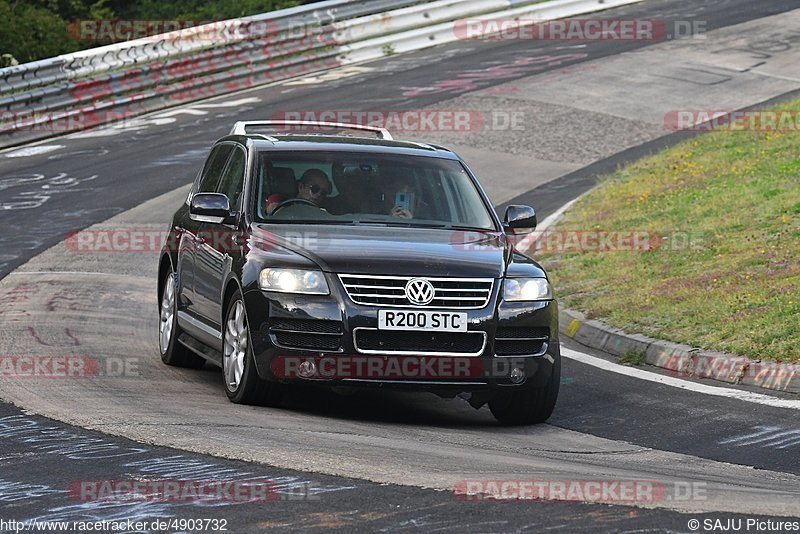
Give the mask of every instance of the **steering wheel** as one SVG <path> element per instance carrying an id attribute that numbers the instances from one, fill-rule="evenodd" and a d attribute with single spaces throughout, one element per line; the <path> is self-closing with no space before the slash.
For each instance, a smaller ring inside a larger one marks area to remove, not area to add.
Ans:
<path id="1" fill-rule="evenodd" d="M 272 211 L 271 215 L 274 215 L 276 212 L 284 207 L 294 204 L 306 204 L 321 209 L 313 202 L 309 200 L 300 198 L 293 198 L 284 201 L 278 204 Z"/>

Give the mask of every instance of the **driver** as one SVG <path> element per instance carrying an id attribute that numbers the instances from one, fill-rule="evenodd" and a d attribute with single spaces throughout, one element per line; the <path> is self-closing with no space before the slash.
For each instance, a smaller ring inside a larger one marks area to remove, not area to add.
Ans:
<path id="1" fill-rule="evenodd" d="M 297 198 L 307 200 L 319 206 L 321 201 L 332 193 L 332 186 L 326 175 L 322 170 L 316 169 L 307 169 L 300 178 Z"/>

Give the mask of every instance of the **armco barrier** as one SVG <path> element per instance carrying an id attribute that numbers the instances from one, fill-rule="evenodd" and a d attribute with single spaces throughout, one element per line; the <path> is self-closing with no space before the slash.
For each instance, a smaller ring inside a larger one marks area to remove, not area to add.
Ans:
<path id="1" fill-rule="evenodd" d="M 556 0 L 538 3 L 519 0 L 330 0 L 245 18 L 223 21 L 0 69 L 0 149 L 98 125 L 114 115 L 128 117 L 313 72 L 458 40 L 453 23 L 462 18 L 525 18 L 548 20 L 597 11 L 638 2 L 642 0 Z"/>

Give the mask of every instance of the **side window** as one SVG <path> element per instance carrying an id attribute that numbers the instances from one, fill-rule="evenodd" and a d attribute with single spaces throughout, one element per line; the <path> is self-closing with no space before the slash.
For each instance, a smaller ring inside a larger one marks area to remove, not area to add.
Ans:
<path id="1" fill-rule="evenodd" d="M 201 176 L 199 186 L 195 192 L 198 193 L 206 193 L 215 192 L 223 170 L 233 147 L 232 145 L 226 144 L 215 146 L 207 160 Z"/>
<path id="2" fill-rule="evenodd" d="M 216 191 L 227 196 L 230 202 L 231 209 L 236 209 L 242 191 L 245 171 L 246 157 L 244 150 L 237 147 L 233 151 L 218 187 Z"/>

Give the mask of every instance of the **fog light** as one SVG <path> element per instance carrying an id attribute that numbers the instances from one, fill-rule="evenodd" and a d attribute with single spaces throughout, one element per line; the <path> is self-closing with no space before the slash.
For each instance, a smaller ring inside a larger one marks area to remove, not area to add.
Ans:
<path id="1" fill-rule="evenodd" d="M 511 382 L 515 384 L 519 384 L 525 381 L 526 377 L 524 370 L 519 368 L 513 368 L 510 374 L 510 378 Z"/>
<path id="2" fill-rule="evenodd" d="M 310 378 L 316 375 L 317 371 L 317 367 L 315 363 L 310 360 L 306 360 L 298 365 L 298 375 L 302 378 Z"/>

